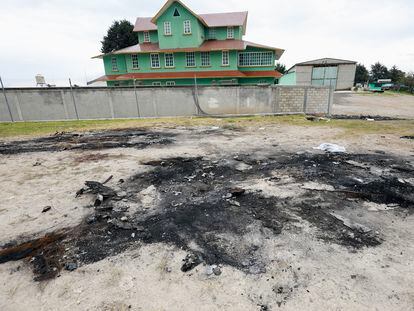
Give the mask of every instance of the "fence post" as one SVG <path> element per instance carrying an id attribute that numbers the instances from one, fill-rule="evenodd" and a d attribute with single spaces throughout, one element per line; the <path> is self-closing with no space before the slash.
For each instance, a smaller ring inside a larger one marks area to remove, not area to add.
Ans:
<path id="1" fill-rule="evenodd" d="M 330 86 L 329 88 L 329 92 L 328 109 L 327 114 L 329 118 L 331 115 L 331 107 L 333 103 L 333 87 Z"/>
<path id="2" fill-rule="evenodd" d="M 197 112 L 195 113 L 198 115 L 202 114 L 201 113 L 199 103 L 198 88 L 196 74 L 194 77 L 194 98 Z"/>
<path id="3" fill-rule="evenodd" d="M 139 105 L 137 92 L 136 87 L 136 79 L 133 80 L 134 87 L 134 91 L 136 103 L 137 111 L 138 118 L 142 117 L 141 116 L 140 113 L 140 110 Z"/>
<path id="4" fill-rule="evenodd" d="M 277 86 L 275 100 L 275 113 L 279 113 L 280 107 L 280 96 L 282 87 L 281 86 Z"/>
<path id="5" fill-rule="evenodd" d="M 305 87 L 304 90 L 304 100 L 303 111 L 306 115 L 307 111 L 308 97 L 308 87 Z"/>
<path id="6" fill-rule="evenodd" d="M 14 122 L 13 116 L 10 108 L 7 96 L 5 90 L 2 79 L 1 78 L 0 76 L 0 81 L 3 93 L 5 100 L 8 110 L 10 116 L 11 122 Z"/>
<path id="7" fill-rule="evenodd" d="M 75 99 L 73 91 L 72 83 L 70 78 L 69 77 L 69 82 L 70 86 L 71 94 L 74 106 L 75 112 L 77 119 L 78 120 L 79 120 L 79 116 L 78 113 Z"/>

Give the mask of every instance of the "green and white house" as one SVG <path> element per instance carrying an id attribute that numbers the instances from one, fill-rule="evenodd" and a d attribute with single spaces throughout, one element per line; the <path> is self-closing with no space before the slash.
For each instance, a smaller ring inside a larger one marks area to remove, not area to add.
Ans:
<path id="1" fill-rule="evenodd" d="M 156 86 L 194 85 L 196 83 L 200 85 L 275 84 L 281 75 L 275 69 L 275 61 L 280 58 L 284 50 L 242 40 L 246 30 L 248 12 L 240 12 L 209 14 L 197 14 L 180 1 L 169 0 L 154 17 L 141 17 L 137 18 L 134 29 L 139 39 L 139 43 L 133 46 L 94 57 L 103 59 L 105 71 L 105 75 L 91 82 L 104 81 L 110 86 L 131 86 L 135 85 Z"/>

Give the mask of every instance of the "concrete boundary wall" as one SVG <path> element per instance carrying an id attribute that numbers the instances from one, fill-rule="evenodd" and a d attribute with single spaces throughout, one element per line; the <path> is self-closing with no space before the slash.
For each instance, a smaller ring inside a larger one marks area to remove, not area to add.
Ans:
<path id="1" fill-rule="evenodd" d="M 76 88 L 72 90 L 68 88 L 9 88 L 5 90 L 5 95 L 0 93 L 0 122 L 19 121 L 42 121 L 88 119 L 142 118 L 208 115 L 216 116 L 237 115 L 284 114 L 299 113 L 329 114 L 333 98 L 333 91 L 327 87 L 301 86 L 230 86 L 228 87 L 197 87 L 147 88 Z M 7 103 L 13 117 L 11 119 Z"/>

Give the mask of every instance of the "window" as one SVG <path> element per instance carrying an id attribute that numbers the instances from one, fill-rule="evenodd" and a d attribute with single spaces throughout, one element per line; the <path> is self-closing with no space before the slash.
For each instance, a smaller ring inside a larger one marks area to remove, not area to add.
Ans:
<path id="1" fill-rule="evenodd" d="M 185 20 L 184 23 L 184 34 L 191 34 L 191 21 L 189 20 Z"/>
<path id="2" fill-rule="evenodd" d="M 239 66 L 243 67 L 264 66 L 272 66 L 274 65 L 273 58 L 273 52 L 242 52 L 240 53 L 239 54 Z"/>
<path id="3" fill-rule="evenodd" d="M 227 30 L 227 39 L 234 39 L 234 27 L 228 27 Z"/>
<path id="4" fill-rule="evenodd" d="M 150 36 L 149 32 L 145 32 L 143 33 L 144 39 L 144 41 L 145 43 L 150 42 Z"/>
<path id="5" fill-rule="evenodd" d="M 195 67 L 196 65 L 195 56 L 195 52 L 187 52 L 186 55 L 186 67 Z"/>
<path id="6" fill-rule="evenodd" d="M 222 65 L 225 66 L 229 66 L 229 51 L 222 51 Z"/>
<path id="7" fill-rule="evenodd" d="M 112 71 L 116 71 L 120 70 L 118 68 L 117 58 L 116 57 L 112 57 L 111 59 Z"/>
<path id="8" fill-rule="evenodd" d="M 164 22 L 164 35 L 168 36 L 171 35 L 172 35 L 171 24 L 171 22 Z"/>
<path id="9" fill-rule="evenodd" d="M 152 86 L 162 86 L 162 83 L 160 82 L 152 82 Z"/>
<path id="10" fill-rule="evenodd" d="M 132 69 L 139 69 L 139 63 L 138 56 L 137 54 L 133 54 L 132 56 L 131 54 L 132 65 Z"/>
<path id="11" fill-rule="evenodd" d="M 165 67 L 167 68 L 171 68 L 175 67 L 174 60 L 174 54 L 172 53 L 165 53 Z"/>
<path id="12" fill-rule="evenodd" d="M 208 39 L 216 39 L 216 29 L 214 28 L 210 28 L 208 31 Z"/>
<path id="13" fill-rule="evenodd" d="M 175 86 L 176 85 L 175 81 L 167 81 L 166 84 L 166 86 Z"/>
<path id="14" fill-rule="evenodd" d="M 210 60 L 210 52 L 201 52 L 201 66 L 202 66 L 206 67 L 211 65 Z"/>
<path id="15" fill-rule="evenodd" d="M 180 17 L 180 14 L 177 8 L 174 10 L 173 16 L 176 17 Z"/>
<path id="16" fill-rule="evenodd" d="M 159 54 L 150 54 L 151 66 L 151 68 L 160 68 L 160 61 Z"/>

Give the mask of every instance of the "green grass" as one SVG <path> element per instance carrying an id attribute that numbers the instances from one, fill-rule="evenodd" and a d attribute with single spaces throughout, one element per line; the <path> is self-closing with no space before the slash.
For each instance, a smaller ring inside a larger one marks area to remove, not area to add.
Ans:
<path id="1" fill-rule="evenodd" d="M 32 122 L 0 123 L 0 138 L 50 135 L 59 132 L 77 132 L 108 129 L 145 128 L 153 128 L 157 127 L 172 128 L 179 126 L 219 126 L 228 129 L 237 129 L 250 126 L 255 127 L 260 127 L 268 125 L 282 125 L 304 127 L 312 127 L 337 128 L 343 129 L 342 135 L 348 136 L 353 135 L 371 134 L 379 133 L 383 134 L 414 135 L 414 120 L 369 122 L 364 120 L 335 120 L 315 122 L 308 121 L 303 115 L 288 115 L 286 116 L 260 116 L 225 118 L 206 118 L 200 117 L 149 119 L 133 119 L 70 121 Z"/>

